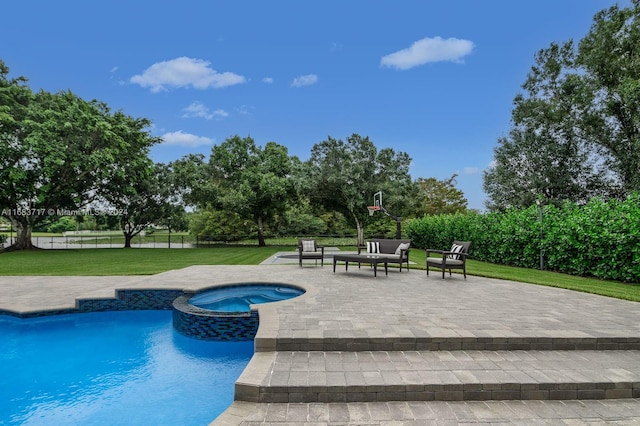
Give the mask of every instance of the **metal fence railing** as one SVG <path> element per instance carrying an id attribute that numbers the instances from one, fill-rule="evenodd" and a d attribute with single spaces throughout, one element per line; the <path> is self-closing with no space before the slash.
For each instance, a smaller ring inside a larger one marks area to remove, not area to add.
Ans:
<path id="1" fill-rule="evenodd" d="M 32 236 L 31 240 L 32 244 L 42 249 L 70 249 L 93 248 L 120 248 L 124 246 L 124 237 L 113 235 L 87 235 L 59 236 Z M 191 237 L 182 235 L 168 237 L 166 236 L 136 236 L 131 241 L 131 247 L 150 248 L 193 248 Z M 7 236 L 4 246 L 8 247 L 15 241 L 15 237 Z"/>
<path id="2" fill-rule="evenodd" d="M 183 235 L 172 235 L 166 234 L 152 235 L 136 235 L 131 241 L 131 246 L 139 248 L 203 248 L 227 245 L 258 245 L 258 238 L 254 235 L 211 235 L 207 236 Z M 92 233 L 82 233 L 84 234 L 57 236 L 32 236 L 32 244 L 42 249 L 71 249 L 94 248 L 124 248 L 125 240 L 123 235 Z M 356 244 L 356 235 L 274 236 L 269 235 L 265 237 L 267 245 L 296 246 L 298 239 L 315 238 L 323 245 L 328 246 L 347 246 Z M 2 240 L 2 234 L 6 237 L 0 246 L 9 247 L 15 240 L 15 235 L 1 233 L 0 238 L 0 244 Z"/>

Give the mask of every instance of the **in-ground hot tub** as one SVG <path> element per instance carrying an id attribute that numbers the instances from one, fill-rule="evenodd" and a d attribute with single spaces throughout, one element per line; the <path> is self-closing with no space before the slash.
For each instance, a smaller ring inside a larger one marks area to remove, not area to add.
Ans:
<path id="1" fill-rule="evenodd" d="M 304 293 L 302 289 L 295 287 L 280 285 L 253 284 L 219 288 L 205 291 L 195 295 L 189 299 L 189 303 L 194 306 L 213 311 L 224 312 L 250 312 L 250 304 L 258 304 L 267 303 L 289 299 L 300 295 Z"/>
<path id="2" fill-rule="evenodd" d="M 259 323 L 258 310 L 251 310 L 250 305 L 286 300 L 304 294 L 304 290 L 295 286 L 282 284 L 252 283 L 211 288 L 198 293 L 178 297 L 173 303 L 173 324 L 175 329 L 182 334 L 198 339 L 231 341 L 252 340 L 256 335 Z"/>

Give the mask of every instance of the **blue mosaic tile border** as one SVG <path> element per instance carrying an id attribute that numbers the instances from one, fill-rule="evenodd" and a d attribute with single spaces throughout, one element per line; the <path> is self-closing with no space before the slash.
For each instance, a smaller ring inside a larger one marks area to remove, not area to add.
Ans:
<path id="1" fill-rule="evenodd" d="M 172 303 L 178 297 L 184 295 L 184 291 L 172 289 L 158 290 L 147 289 L 145 290 L 116 290 L 116 299 L 78 299 L 76 305 L 79 312 L 97 312 L 127 310 L 167 310 L 172 309 Z"/>
<path id="2" fill-rule="evenodd" d="M 76 308 L 57 309 L 23 313 L 5 310 L 0 310 L 0 314 L 24 319 L 66 314 L 134 310 L 173 310 L 173 323 L 176 330 L 186 336 L 203 340 L 234 341 L 253 340 L 257 332 L 259 324 L 259 316 L 257 311 L 234 313 L 214 312 L 193 306 L 188 303 L 189 298 L 193 296 L 192 292 L 186 295 L 183 290 L 173 289 L 122 289 L 116 291 L 114 298 L 85 299 L 76 299 Z"/>
<path id="3" fill-rule="evenodd" d="M 253 340 L 257 332 L 259 324 L 259 316 L 257 311 L 243 312 L 215 312 L 194 306 L 188 303 L 192 295 L 184 295 L 175 299 L 173 303 L 173 321 L 174 329 L 186 336 L 202 340 L 232 341 Z"/>
<path id="4" fill-rule="evenodd" d="M 145 289 L 141 290 L 133 289 L 122 289 L 116 291 L 114 298 L 87 299 L 77 299 L 75 308 L 56 309 L 22 313 L 6 310 L 0 310 L 0 315 L 5 315 L 20 318 L 33 318 L 55 315 L 79 313 L 132 310 L 171 310 L 173 302 L 177 297 L 184 295 L 183 290 L 173 289 Z"/>

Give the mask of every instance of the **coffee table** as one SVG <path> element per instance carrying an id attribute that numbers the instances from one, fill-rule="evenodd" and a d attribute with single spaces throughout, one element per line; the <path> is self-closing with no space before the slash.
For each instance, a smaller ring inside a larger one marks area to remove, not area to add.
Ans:
<path id="1" fill-rule="evenodd" d="M 385 257 L 373 254 L 335 254 L 333 257 L 333 272 L 335 273 L 336 268 L 336 264 L 339 260 L 345 262 L 345 269 L 347 272 L 348 268 L 349 262 L 357 262 L 360 267 L 360 263 L 365 263 L 369 264 L 373 266 L 374 273 L 374 277 L 377 277 L 377 265 L 381 263 L 384 264 L 385 275 L 388 275 L 388 259 Z"/>

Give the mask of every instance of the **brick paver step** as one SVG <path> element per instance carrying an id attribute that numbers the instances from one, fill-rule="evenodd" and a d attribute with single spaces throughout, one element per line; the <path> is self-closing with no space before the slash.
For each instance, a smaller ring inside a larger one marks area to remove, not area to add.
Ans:
<path id="1" fill-rule="evenodd" d="M 519 425 L 637 425 L 640 420 L 640 399 L 609 399 L 605 400 L 491 401 L 403 401 L 336 403 L 327 404 L 311 403 L 255 403 L 236 401 L 212 425 L 274 426 L 311 425 L 394 425 L 413 426 L 436 425 Z"/>
<path id="2" fill-rule="evenodd" d="M 564 335 L 560 337 L 528 337 L 524 336 L 516 337 L 477 337 L 473 336 L 461 337 L 381 337 L 377 338 L 367 337 L 325 338 L 275 338 L 275 350 L 283 352 L 290 351 L 418 351 L 429 350 L 434 351 L 485 350 L 489 351 L 504 350 L 512 351 L 517 350 L 557 350 L 561 351 L 572 350 L 640 350 L 640 337 L 621 336 L 617 337 L 596 337 L 572 336 L 557 332 Z M 274 347 L 273 339 L 263 343 L 258 336 L 256 343 L 256 350 L 268 350 Z"/>
<path id="3" fill-rule="evenodd" d="M 248 367 L 236 383 L 236 400 L 285 403 L 304 402 L 428 401 L 491 400 L 558 400 L 628 398 L 640 398 L 640 351 L 633 350 L 617 351 L 416 351 L 306 352 L 257 352 Z"/>

